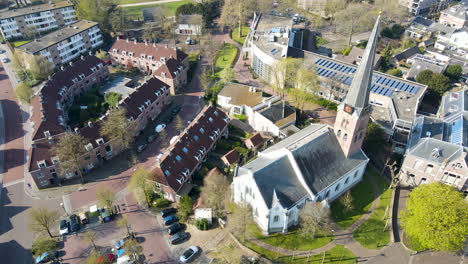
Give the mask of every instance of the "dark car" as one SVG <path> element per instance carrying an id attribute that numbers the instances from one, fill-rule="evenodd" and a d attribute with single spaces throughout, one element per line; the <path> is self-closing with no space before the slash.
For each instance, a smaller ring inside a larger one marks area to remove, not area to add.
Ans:
<path id="1" fill-rule="evenodd" d="M 172 214 L 174 214 L 178 211 L 177 210 L 176 208 L 169 208 L 162 210 L 160 213 L 163 218 Z"/>
<path id="2" fill-rule="evenodd" d="M 108 222 L 112 220 L 112 215 L 109 209 L 105 208 L 102 208 L 100 211 L 100 216 L 102 220 L 104 223 Z"/>
<path id="3" fill-rule="evenodd" d="M 182 242 L 188 238 L 188 233 L 186 232 L 180 231 L 182 232 L 179 232 L 169 238 L 170 243 L 174 245 Z"/>
<path id="4" fill-rule="evenodd" d="M 169 226 L 167 230 L 169 235 L 173 235 L 177 233 L 183 229 L 183 227 L 180 223 L 176 223 L 174 224 L 170 226 Z"/>
<path id="5" fill-rule="evenodd" d="M 70 232 L 69 228 L 70 229 L 67 221 L 65 220 L 61 220 L 59 224 L 59 231 L 60 235 L 65 235 L 69 233 Z"/>
<path id="6" fill-rule="evenodd" d="M 167 124 L 171 122 L 173 120 L 173 116 L 169 115 L 171 116 L 168 116 L 165 118 L 163 122 Z"/>
<path id="7" fill-rule="evenodd" d="M 71 232 L 74 233 L 72 232 L 77 232 L 80 228 L 80 226 L 78 218 L 75 214 L 71 215 L 70 214 L 69 220 Z"/>
<path id="8" fill-rule="evenodd" d="M 175 215 L 170 215 L 165 217 L 164 216 L 163 221 L 166 226 L 175 223 L 179 220 L 177 216 Z"/>
<path id="9" fill-rule="evenodd" d="M 181 109 L 182 108 L 178 105 L 174 106 L 171 110 L 171 114 L 174 116 L 178 114 Z"/>
<path id="10" fill-rule="evenodd" d="M 45 252 L 42 254 L 36 257 L 35 260 L 36 263 L 46 263 L 58 257 L 58 251 L 48 251 L 50 252 Z"/>

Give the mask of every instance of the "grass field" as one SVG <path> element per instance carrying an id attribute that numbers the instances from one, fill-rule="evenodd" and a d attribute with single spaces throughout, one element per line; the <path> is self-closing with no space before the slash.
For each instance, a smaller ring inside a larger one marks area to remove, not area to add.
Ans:
<path id="1" fill-rule="evenodd" d="M 241 29 L 241 37 L 239 37 L 239 27 L 235 27 L 231 34 L 231 38 L 235 41 L 241 45 L 243 45 L 244 42 L 249 30 L 249 27 L 247 26 L 242 26 Z"/>
<path id="2" fill-rule="evenodd" d="M 30 42 L 32 40 L 24 40 L 20 41 L 16 41 L 11 44 L 15 47 L 17 47 Z"/>
<path id="3" fill-rule="evenodd" d="M 346 212 L 343 205 L 339 199 L 334 201 L 331 206 L 332 216 L 335 222 L 343 229 L 345 229 L 349 227 L 356 221 L 366 212 L 370 209 L 371 206 L 374 199 L 374 194 L 372 186 L 369 179 L 371 171 L 370 166 L 366 170 L 363 180 L 361 182 L 351 189 L 351 195 L 352 193 L 354 207 L 353 210 Z"/>
<path id="4" fill-rule="evenodd" d="M 253 223 L 248 225 L 248 231 L 251 235 L 265 243 L 272 245 L 276 247 L 294 250 L 302 251 L 315 249 L 324 246 L 332 241 L 332 236 L 331 232 L 323 231 L 319 231 L 313 239 L 303 237 L 297 231 L 293 231 L 287 234 L 282 234 L 280 233 L 267 236 L 262 235 L 260 230 L 257 226 Z"/>
<path id="5" fill-rule="evenodd" d="M 192 2 L 189 0 L 184 0 L 182 1 L 165 3 L 163 4 L 154 4 L 138 6 L 128 7 L 124 7 L 128 12 L 130 17 L 134 19 L 138 19 L 138 18 L 142 19 L 142 14 L 141 10 L 145 8 L 160 7 L 165 7 L 167 10 L 166 16 L 174 16 L 175 14 L 176 9 L 180 6 Z"/>
<path id="6" fill-rule="evenodd" d="M 221 71 L 228 67 L 231 67 L 236 57 L 237 53 L 237 49 L 234 45 L 226 43 L 224 46 L 218 53 L 216 57 L 215 70 L 215 77 L 219 78 L 220 76 Z"/>
<path id="7" fill-rule="evenodd" d="M 118 2 L 117 0 L 118 4 L 129 4 L 140 3 L 149 2 L 158 1 L 156 0 L 118 0 Z"/>

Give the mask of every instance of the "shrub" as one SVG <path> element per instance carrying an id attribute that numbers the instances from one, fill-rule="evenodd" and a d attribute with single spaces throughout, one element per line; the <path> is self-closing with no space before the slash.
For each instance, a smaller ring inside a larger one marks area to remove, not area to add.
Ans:
<path id="1" fill-rule="evenodd" d="M 445 73 L 446 76 L 453 80 L 455 80 L 459 79 L 462 73 L 462 69 L 461 65 L 453 64 L 455 65 L 449 65 L 446 70 Z"/>
<path id="2" fill-rule="evenodd" d="M 397 69 L 391 69 L 387 71 L 387 74 L 398 77 L 402 77 L 403 74 L 401 70 L 396 68 Z"/>
<path id="3" fill-rule="evenodd" d="M 244 122 L 248 119 L 247 118 L 245 115 L 241 114 L 234 114 L 234 117 L 239 120 Z"/>
<path id="4" fill-rule="evenodd" d="M 167 207 L 170 203 L 171 202 L 166 199 L 162 198 L 157 198 L 153 203 L 154 206 L 158 208 L 162 208 Z"/>
<path id="5" fill-rule="evenodd" d="M 210 225 L 208 221 L 206 220 L 208 219 L 203 218 L 199 220 L 196 220 L 195 222 L 195 226 L 200 230 L 205 231 L 203 230 L 208 230 L 210 227 Z"/>
<path id="6" fill-rule="evenodd" d="M 342 52 L 343 55 L 347 56 L 350 52 L 352 48 L 353 47 L 349 47 L 345 48 Z"/>

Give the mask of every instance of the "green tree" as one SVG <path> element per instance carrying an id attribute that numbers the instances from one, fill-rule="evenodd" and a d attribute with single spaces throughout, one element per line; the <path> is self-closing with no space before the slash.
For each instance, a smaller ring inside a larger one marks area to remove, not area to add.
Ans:
<path id="1" fill-rule="evenodd" d="M 135 133 L 135 122 L 128 119 L 126 113 L 127 113 L 125 108 L 115 108 L 117 109 L 112 109 L 103 122 L 100 130 L 101 134 L 111 139 L 115 139 L 117 144 L 120 148 L 124 150 L 130 148 L 134 141 Z"/>
<path id="2" fill-rule="evenodd" d="M 391 69 L 386 72 L 387 74 L 398 77 L 402 77 L 403 75 L 402 71 L 400 69 L 396 68 L 395 69 Z"/>
<path id="3" fill-rule="evenodd" d="M 433 183 L 420 185 L 410 193 L 406 209 L 401 216 L 402 224 L 405 232 L 412 240 L 416 240 L 422 247 L 439 251 L 448 251 L 455 252 L 463 249 L 466 238 L 468 234 L 468 204 L 461 193 L 451 186 L 440 183 Z"/>
<path id="4" fill-rule="evenodd" d="M 136 199 L 140 202 L 145 201 L 147 205 L 147 207 L 151 207 L 150 200 L 150 195 L 153 190 L 154 190 L 154 186 L 148 181 L 152 179 L 152 173 L 147 170 L 143 168 L 139 167 L 130 177 L 129 186 Z"/>
<path id="5" fill-rule="evenodd" d="M 143 249 L 138 243 L 135 239 L 131 238 L 126 240 L 123 246 L 124 249 L 125 247 L 128 256 L 130 256 L 130 259 L 134 261 L 138 261 L 140 257 L 143 252 Z"/>
<path id="6" fill-rule="evenodd" d="M 101 60 L 109 60 L 110 58 L 108 52 L 105 51 L 101 49 L 97 52 L 96 52 L 95 56 Z"/>
<path id="7" fill-rule="evenodd" d="M 123 8 L 115 8 L 111 13 L 109 19 L 110 26 L 113 32 L 117 33 L 118 32 L 123 32 L 123 30 L 127 29 L 130 21 L 129 19 L 129 15 L 127 9 Z"/>
<path id="8" fill-rule="evenodd" d="M 118 93 L 113 92 L 109 92 L 104 95 L 104 101 L 112 108 L 113 108 L 117 107 L 122 97 L 122 95 Z"/>
<path id="9" fill-rule="evenodd" d="M 299 223 L 299 230 L 301 235 L 308 238 L 314 238 L 317 231 L 321 229 L 328 229 L 330 222 L 330 209 L 324 206 L 320 203 L 316 203 L 306 202 L 306 203 L 301 211 L 299 218 L 300 218 Z"/>
<path id="10" fill-rule="evenodd" d="M 370 123 L 367 128 L 364 143 L 364 147 L 365 149 L 374 150 L 381 148 L 386 143 L 384 130 L 377 124 L 375 123 Z"/>
<path id="11" fill-rule="evenodd" d="M 226 83 L 231 82 L 235 77 L 235 72 L 233 68 L 229 67 L 226 67 L 220 74 L 221 80 Z"/>
<path id="12" fill-rule="evenodd" d="M 380 66 L 383 71 L 385 71 L 390 68 L 390 62 L 393 55 L 392 47 L 389 45 L 387 45 L 382 52 L 382 54 Z"/>
<path id="13" fill-rule="evenodd" d="M 181 222 L 186 222 L 193 211 L 193 200 L 187 195 L 185 195 L 181 197 L 179 203 L 178 212 L 177 214 Z"/>
<path id="14" fill-rule="evenodd" d="M 100 1 L 92 0 L 76 0 L 75 11 L 76 9 L 76 14 L 79 19 L 84 19 L 97 22 L 100 25 L 101 29 L 107 32 L 111 30 L 110 17 L 114 10 L 118 8 L 115 0 L 98 0 Z"/>
<path id="15" fill-rule="evenodd" d="M 231 203 L 232 210 L 232 214 L 231 214 L 229 219 L 228 220 L 228 227 L 231 232 L 232 233 L 237 237 L 239 238 L 241 242 L 244 242 L 246 238 L 247 228 L 247 224 L 248 224 L 252 222 L 252 218 L 251 209 L 248 205 L 244 204 L 238 206 L 233 203 Z"/>
<path id="16" fill-rule="evenodd" d="M 441 96 L 443 96 L 445 92 L 449 90 L 450 86 L 450 81 L 448 77 L 444 75 L 439 73 L 434 73 L 436 74 L 433 74 L 431 79 L 428 84 L 429 89 Z"/>
<path id="17" fill-rule="evenodd" d="M 58 249 L 58 245 L 57 241 L 51 238 L 43 236 L 39 236 L 39 237 L 35 239 L 32 245 L 32 251 L 35 256 L 37 256 L 41 255 L 46 252 L 55 251 Z"/>
<path id="18" fill-rule="evenodd" d="M 345 212 L 349 212 L 353 210 L 354 210 L 354 200 L 352 196 L 351 192 L 349 189 L 344 195 L 340 197 L 340 200 L 343 205 L 344 209 Z"/>
<path id="19" fill-rule="evenodd" d="M 29 104 L 30 102 L 31 96 L 33 95 L 33 91 L 31 87 L 27 84 L 23 82 L 20 82 L 14 89 L 14 93 L 16 98 L 22 103 L 26 103 Z"/>
<path id="20" fill-rule="evenodd" d="M 123 214 L 122 216 L 117 222 L 117 226 L 120 228 L 125 228 L 127 233 L 127 236 L 131 237 L 131 226 L 128 221 L 126 217 Z"/>
<path id="21" fill-rule="evenodd" d="M 96 193 L 96 197 L 99 205 L 101 207 L 106 207 L 111 211 L 109 212 L 114 213 L 114 204 L 116 200 L 116 197 L 113 191 L 105 187 L 100 187 L 97 191 Z"/>
<path id="22" fill-rule="evenodd" d="M 458 80 L 462 74 L 462 66 L 457 64 L 453 64 L 448 66 L 445 72 L 446 76 L 447 76 L 453 80 Z"/>
<path id="23" fill-rule="evenodd" d="M 40 233 L 47 232 L 50 238 L 52 238 L 51 228 L 55 225 L 58 220 L 60 216 L 58 212 L 54 210 L 50 210 L 43 207 L 37 208 L 32 208 L 29 216 L 29 227 L 33 232 Z"/>
<path id="24" fill-rule="evenodd" d="M 28 57 L 29 58 L 30 58 L 27 64 L 28 68 L 31 73 L 34 80 L 45 80 L 53 73 L 54 65 L 53 63 L 49 61 L 46 57 L 39 55 L 34 55 L 36 56 Z"/>
<path id="25" fill-rule="evenodd" d="M 422 70 L 416 77 L 416 81 L 420 83 L 428 85 L 431 80 L 434 73 L 430 70 Z"/>
<path id="26" fill-rule="evenodd" d="M 52 153 L 58 156 L 60 163 L 60 168 L 63 173 L 78 173 L 81 179 L 81 182 L 84 183 L 84 179 L 82 171 L 82 164 L 81 166 L 82 157 L 87 151 L 85 147 L 90 141 L 81 135 L 77 133 L 71 132 L 67 132 L 62 136 L 60 137 L 56 145 L 52 149 Z"/>

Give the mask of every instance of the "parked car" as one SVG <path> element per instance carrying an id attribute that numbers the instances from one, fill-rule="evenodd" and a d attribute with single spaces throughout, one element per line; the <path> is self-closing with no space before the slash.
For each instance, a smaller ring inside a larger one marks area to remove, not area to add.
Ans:
<path id="1" fill-rule="evenodd" d="M 164 124 L 160 124 L 155 127 L 155 132 L 159 133 L 167 126 Z"/>
<path id="2" fill-rule="evenodd" d="M 178 221 L 179 220 L 177 216 L 175 215 L 170 215 L 168 216 L 163 218 L 163 221 L 166 226 L 170 225 Z"/>
<path id="3" fill-rule="evenodd" d="M 56 251 L 48 251 L 50 252 L 45 252 L 39 256 L 35 257 L 37 258 L 35 259 L 36 263 L 45 263 L 51 261 L 53 258 L 58 256 L 58 252 Z"/>
<path id="4" fill-rule="evenodd" d="M 78 216 L 81 224 L 84 225 L 84 224 L 88 224 L 89 222 L 88 216 L 86 212 L 80 212 Z"/>
<path id="5" fill-rule="evenodd" d="M 117 264 L 131 264 L 135 263 L 135 261 L 130 259 L 130 256 L 126 255 L 122 256 L 117 259 Z"/>
<path id="6" fill-rule="evenodd" d="M 100 215 L 101 219 L 104 223 L 108 222 L 112 220 L 112 216 L 110 210 L 106 208 L 102 208 L 100 211 Z"/>
<path id="7" fill-rule="evenodd" d="M 187 37 L 186 41 L 185 42 L 186 45 L 191 45 L 192 43 L 192 41 L 190 37 Z"/>
<path id="8" fill-rule="evenodd" d="M 173 224 L 167 228 L 168 233 L 169 235 L 173 235 L 179 232 L 180 231 L 182 231 L 183 227 L 180 223 L 176 223 L 174 224 Z"/>
<path id="9" fill-rule="evenodd" d="M 151 135 L 147 137 L 147 142 L 149 143 L 154 141 L 156 137 L 155 135 Z"/>
<path id="10" fill-rule="evenodd" d="M 114 254 L 109 254 L 111 253 L 105 255 L 101 255 L 101 256 L 97 258 L 96 263 L 112 263 L 114 262 L 116 258 Z"/>
<path id="11" fill-rule="evenodd" d="M 181 108 L 179 105 L 174 106 L 171 110 L 171 115 L 175 116 L 176 115 L 180 112 Z"/>
<path id="12" fill-rule="evenodd" d="M 180 257 L 179 260 L 183 263 L 188 263 L 194 259 L 198 254 L 200 251 L 199 247 L 195 246 L 191 246 L 185 251 L 183 253 Z"/>
<path id="13" fill-rule="evenodd" d="M 170 237 L 169 240 L 172 245 L 177 244 L 182 242 L 188 238 L 188 233 L 183 231 L 181 231 Z"/>
<path id="14" fill-rule="evenodd" d="M 59 224 L 59 231 L 60 235 L 65 235 L 69 233 L 70 232 L 69 228 L 70 229 L 67 221 L 65 220 L 61 220 Z"/>
<path id="15" fill-rule="evenodd" d="M 2 61 L 4 63 L 8 63 L 10 60 L 7 58 L 3 58 Z"/>
<path id="16" fill-rule="evenodd" d="M 75 214 L 71 214 L 73 215 L 70 215 L 69 219 L 70 229 L 72 233 L 77 232 L 80 228 L 79 220 L 77 216 Z"/>
<path id="17" fill-rule="evenodd" d="M 177 209 L 175 208 L 170 207 L 172 208 L 168 208 L 161 211 L 160 213 L 163 218 L 170 215 L 175 214 L 177 211 Z"/>
<path id="18" fill-rule="evenodd" d="M 139 153 L 146 149 L 147 145 L 148 144 L 143 144 L 139 145 L 137 149 L 138 153 Z"/>

